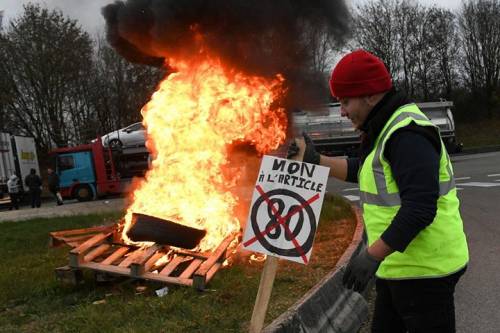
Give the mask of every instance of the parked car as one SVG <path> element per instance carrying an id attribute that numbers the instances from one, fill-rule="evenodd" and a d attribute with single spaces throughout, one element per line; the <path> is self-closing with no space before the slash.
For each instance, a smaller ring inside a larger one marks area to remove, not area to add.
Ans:
<path id="1" fill-rule="evenodd" d="M 360 134 L 353 126 L 349 119 L 340 115 L 340 105 L 337 103 L 330 104 L 313 107 L 307 110 L 294 110 L 292 118 L 294 135 L 297 136 L 303 131 L 309 134 L 315 144 L 318 151 L 324 154 L 333 156 L 342 155 L 352 156 L 356 155 L 360 141 Z M 455 126 L 452 112 L 453 102 L 449 101 L 438 101 L 440 102 L 417 103 L 420 109 L 424 112 L 434 125 L 439 128 L 443 141 L 449 153 L 461 152 L 462 143 L 457 142 L 455 134 Z"/>
<path id="2" fill-rule="evenodd" d="M 137 122 L 126 127 L 112 132 L 102 136 L 103 147 L 119 148 L 122 147 L 141 146 L 145 146 L 146 136 L 146 130 L 141 122 Z"/>

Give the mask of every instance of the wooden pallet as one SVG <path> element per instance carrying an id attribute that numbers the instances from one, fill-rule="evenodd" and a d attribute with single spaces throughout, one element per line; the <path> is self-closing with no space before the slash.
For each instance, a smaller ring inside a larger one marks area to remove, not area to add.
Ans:
<path id="1" fill-rule="evenodd" d="M 74 248 L 69 251 L 69 265 L 55 269 L 58 279 L 69 274 L 81 274 L 80 269 L 88 269 L 113 275 L 118 275 L 179 285 L 191 286 L 199 290 L 205 289 L 206 285 L 213 277 L 228 256 L 228 249 L 240 235 L 238 234 L 229 234 L 213 252 L 205 253 L 179 249 L 172 249 L 167 246 L 154 245 L 148 248 L 139 248 L 118 242 L 116 226 L 107 227 L 103 226 L 91 228 L 56 232 L 50 233 L 51 239 L 50 246 L 58 246 L 62 244 L 67 244 Z"/>

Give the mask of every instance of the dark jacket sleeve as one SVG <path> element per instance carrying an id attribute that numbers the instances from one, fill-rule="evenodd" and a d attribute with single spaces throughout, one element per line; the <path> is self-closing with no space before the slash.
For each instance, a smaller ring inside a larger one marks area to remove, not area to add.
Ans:
<path id="1" fill-rule="evenodd" d="M 359 158 L 347 158 L 347 172 L 346 181 L 349 182 L 354 183 L 358 183 L 358 172 L 360 163 Z"/>
<path id="2" fill-rule="evenodd" d="M 385 155 L 390 164 L 393 175 L 399 189 L 401 200 L 401 207 L 391 223 L 381 236 L 382 240 L 396 251 L 403 252 L 418 233 L 432 223 L 437 211 L 437 202 L 439 195 L 439 172 L 440 150 L 435 142 L 439 140 L 436 133 L 436 139 L 432 134 L 424 136 L 422 132 L 402 129 L 393 134 L 386 146 Z"/>

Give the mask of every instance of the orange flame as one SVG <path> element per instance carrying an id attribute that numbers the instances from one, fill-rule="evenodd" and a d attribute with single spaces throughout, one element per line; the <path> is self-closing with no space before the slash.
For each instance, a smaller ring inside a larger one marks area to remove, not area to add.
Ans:
<path id="1" fill-rule="evenodd" d="M 149 102 L 142 108 L 143 122 L 147 129 L 147 147 L 153 154 L 152 166 L 133 193 L 132 202 L 126 213 L 123 239 L 130 244 L 137 244 L 128 239 L 126 233 L 131 226 L 132 212 L 147 214 L 199 229 L 204 229 L 208 232 L 200 244 L 199 250 L 204 251 L 213 249 L 230 233 L 240 230 L 240 222 L 232 212 L 239 200 L 233 188 L 243 170 L 244 160 L 239 167 L 227 168 L 230 144 L 245 142 L 252 144 L 259 155 L 276 148 L 286 139 L 286 117 L 284 109 L 274 106 L 284 93 L 283 78 L 279 75 L 273 79 L 245 75 L 225 68 L 218 60 L 206 59 L 200 61 L 169 61 L 178 70 L 163 80 Z"/>

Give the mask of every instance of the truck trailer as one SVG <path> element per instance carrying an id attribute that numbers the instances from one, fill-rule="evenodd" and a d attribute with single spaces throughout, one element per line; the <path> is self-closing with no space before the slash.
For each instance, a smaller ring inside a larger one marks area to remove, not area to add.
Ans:
<path id="1" fill-rule="evenodd" d="M 293 112 L 292 119 L 294 135 L 296 136 L 305 131 L 312 139 L 318 151 L 323 154 L 333 156 L 345 155 L 348 156 L 356 156 L 360 142 L 360 134 L 353 126 L 350 120 L 341 116 L 339 103 L 331 103 L 329 104 L 303 110 L 297 109 Z M 462 144 L 457 141 L 455 133 L 455 125 L 452 112 L 453 102 L 441 100 L 436 102 L 416 103 L 421 110 L 425 113 L 432 123 L 438 127 L 444 143 L 449 153 L 455 153 L 460 152 L 462 148 Z"/>
<path id="2" fill-rule="evenodd" d="M 90 143 L 77 146 L 60 148 L 53 150 L 49 153 L 52 159 L 52 163 L 60 181 L 60 192 L 63 198 L 81 201 L 87 201 L 108 195 L 124 193 L 129 191 L 133 177 L 143 177 L 148 168 L 149 152 L 145 147 L 132 147 L 128 148 L 114 147 L 103 147 L 100 137 Z"/>
<path id="3" fill-rule="evenodd" d="M 31 169 L 35 169 L 38 175 L 40 173 L 37 152 L 34 138 L 30 137 L 12 135 L 8 133 L 4 133 L 0 132 L 0 200 L 11 202 L 6 194 L 7 192 L 7 181 L 11 175 L 16 174 L 20 180 L 21 189 L 23 193 L 29 191 L 24 182 L 25 177 L 29 174 Z"/>

